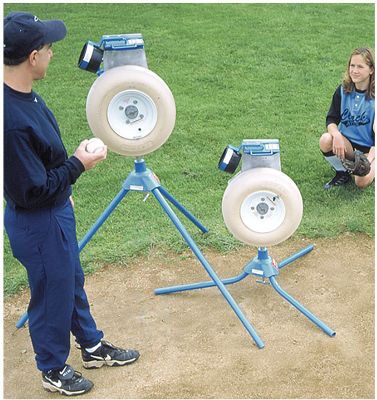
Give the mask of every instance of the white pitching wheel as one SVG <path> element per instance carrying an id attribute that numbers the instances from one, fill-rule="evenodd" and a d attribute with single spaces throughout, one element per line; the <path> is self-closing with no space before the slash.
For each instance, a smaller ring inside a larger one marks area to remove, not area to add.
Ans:
<path id="1" fill-rule="evenodd" d="M 103 140 L 110 150 L 125 156 L 142 156 L 152 152 L 164 144 L 173 130 L 175 124 L 176 112 L 174 98 L 169 88 L 161 78 L 149 69 L 138 66 L 127 65 L 109 69 L 96 79 L 89 92 L 86 105 L 87 120 L 94 135 Z"/>
<path id="2" fill-rule="evenodd" d="M 291 178 L 279 171 L 271 168 L 255 168 L 240 173 L 230 181 L 224 193 L 222 203 L 222 211 L 225 224 L 231 233 L 239 240 L 247 244 L 258 246 L 268 246 L 277 244 L 287 239 L 295 232 L 301 222 L 303 211 L 303 201 L 299 190 Z"/>

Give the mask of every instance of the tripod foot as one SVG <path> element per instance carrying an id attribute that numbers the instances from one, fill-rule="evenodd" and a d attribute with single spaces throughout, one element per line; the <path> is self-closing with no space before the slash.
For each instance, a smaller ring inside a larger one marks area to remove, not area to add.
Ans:
<path id="1" fill-rule="evenodd" d="M 292 305 L 302 313 L 310 320 L 327 334 L 332 337 L 337 333 L 330 328 L 318 318 L 291 296 L 280 287 L 277 282 L 274 276 L 269 278 L 271 284 L 276 291 Z"/>

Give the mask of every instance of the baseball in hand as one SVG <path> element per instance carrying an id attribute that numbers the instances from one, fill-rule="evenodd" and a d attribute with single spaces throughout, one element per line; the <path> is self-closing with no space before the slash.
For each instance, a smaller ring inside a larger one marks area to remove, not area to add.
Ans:
<path id="1" fill-rule="evenodd" d="M 105 145 L 101 139 L 97 138 L 91 138 L 86 146 L 86 151 L 90 153 L 95 153 L 101 151 Z"/>

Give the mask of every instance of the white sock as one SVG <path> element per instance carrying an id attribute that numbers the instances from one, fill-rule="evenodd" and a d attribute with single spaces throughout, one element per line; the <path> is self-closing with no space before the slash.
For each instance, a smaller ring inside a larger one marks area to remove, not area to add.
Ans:
<path id="1" fill-rule="evenodd" d="M 328 156 L 324 155 L 326 161 L 337 171 L 347 171 L 345 167 L 343 165 L 340 158 L 338 156 L 334 155 Z"/>
<path id="2" fill-rule="evenodd" d="M 101 345 L 101 342 L 98 343 L 98 344 L 90 348 L 85 348 L 86 351 L 90 353 L 92 353 L 96 351 Z"/>

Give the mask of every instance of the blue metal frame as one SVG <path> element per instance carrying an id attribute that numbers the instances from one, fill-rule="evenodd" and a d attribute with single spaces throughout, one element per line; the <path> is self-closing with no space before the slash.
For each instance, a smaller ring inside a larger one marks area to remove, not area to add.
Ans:
<path id="1" fill-rule="evenodd" d="M 310 245 L 305 248 L 277 264 L 268 254 L 267 248 L 263 247 L 258 248 L 258 255 L 245 266 L 243 272 L 237 276 L 221 280 L 222 284 L 224 285 L 236 283 L 240 281 L 251 274 L 257 276 L 262 279 L 257 281 L 261 283 L 270 283 L 273 288 L 286 300 L 310 320 L 327 334 L 332 337 L 337 334 L 323 322 L 291 296 L 280 287 L 277 282 L 275 277 L 279 274 L 280 269 L 313 250 L 314 246 Z M 218 284 L 211 281 L 205 281 L 191 284 L 181 285 L 156 289 L 154 293 L 158 295 L 212 287 Z M 259 347 L 263 347 L 254 339 Z M 265 278 L 268 278 L 269 282 L 265 281 Z"/>

